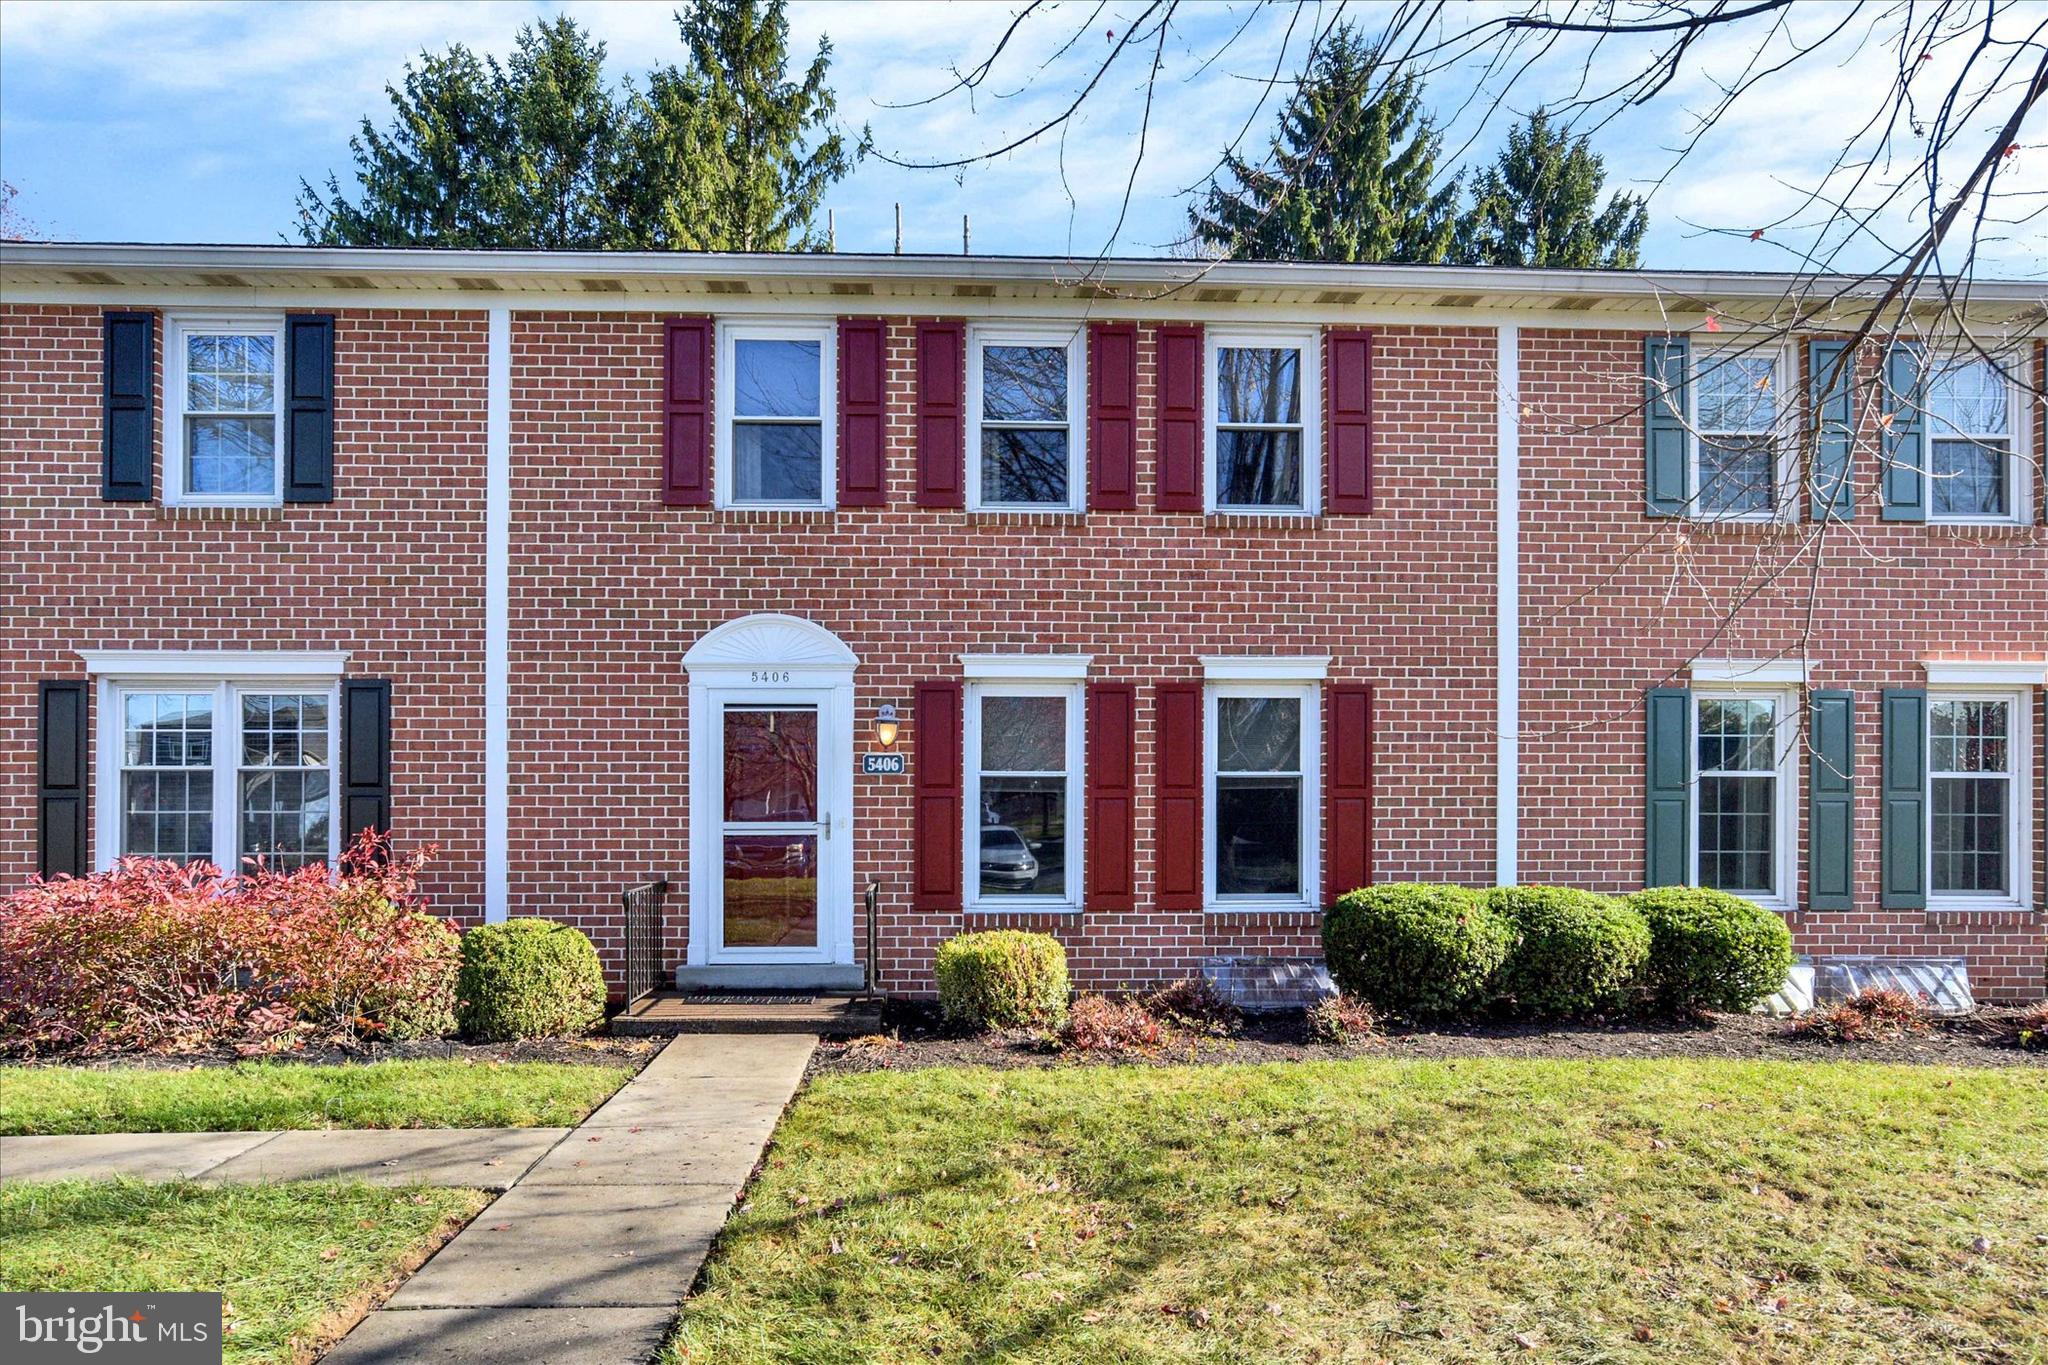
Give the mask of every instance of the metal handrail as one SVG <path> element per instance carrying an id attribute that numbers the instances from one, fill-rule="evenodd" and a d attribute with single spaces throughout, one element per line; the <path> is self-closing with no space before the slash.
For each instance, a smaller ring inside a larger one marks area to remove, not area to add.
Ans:
<path id="1" fill-rule="evenodd" d="M 628 1007 L 659 988 L 663 982 L 664 907 L 668 886 L 667 880 L 658 878 L 624 890 L 621 896 L 625 930 L 624 1005 Z"/>
<path id="2" fill-rule="evenodd" d="M 880 887 L 879 883 L 870 881 L 864 896 L 866 916 L 867 948 L 865 960 L 865 984 L 861 999 L 868 1001 L 879 1000 L 879 984 L 877 911 Z"/>

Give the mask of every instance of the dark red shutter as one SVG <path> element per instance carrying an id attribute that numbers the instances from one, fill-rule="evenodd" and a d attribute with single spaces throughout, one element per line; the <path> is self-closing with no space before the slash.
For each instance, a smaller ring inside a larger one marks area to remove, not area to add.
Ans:
<path id="1" fill-rule="evenodd" d="M 880 507 L 886 504 L 885 401 L 886 327 L 881 319 L 843 318 L 838 323 L 838 505 L 845 507 Z"/>
<path id="2" fill-rule="evenodd" d="M 916 331 L 917 425 L 917 506 L 935 508 L 959 508 L 964 506 L 964 377 L 965 355 L 964 325 L 957 321 L 919 322 Z"/>
<path id="3" fill-rule="evenodd" d="M 1086 454 L 1089 487 L 1088 508 L 1093 511 L 1136 509 L 1137 380 L 1137 329 L 1134 323 L 1092 323 L 1088 330 L 1088 440 Z"/>
<path id="4" fill-rule="evenodd" d="M 711 468 L 711 394 L 713 319 L 704 316 L 670 317 L 665 321 L 663 504 L 670 506 L 709 506 L 712 501 Z"/>
<path id="5" fill-rule="evenodd" d="M 1327 419 L 1324 434 L 1325 488 L 1324 511 L 1334 514 L 1367 514 L 1372 510 L 1371 353 L 1372 334 L 1366 330 L 1330 329 L 1325 336 L 1325 382 Z"/>
<path id="6" fill-rule="evenodd" d="M 928 682 L 916 687 L 913 716 L 915 745 L 914 908 L 921 910 L 958 910 L 962 908 L 962 829 L 963 689 L 959 682 Z"/>
<path id="7" fill-rule="evenodd" d="M 1157 791 L 1156 870 L 1158 908 L 1162 910 L 1200 910 L 1203 900 L 1203 695 L 1200 683 L 1161 684 L 1156 690 Z"/>
<path id="8" fill-rule="evenodd" d="M 1203 410 L 1204 331 L 1200 325 L 1162 325 L 1158 333 L 1158 458 L 1156 506 L 1159 511 L 1201 511 L 1203 507 Z"/>
<path id="9" fill-rule="evenodd" d="M 1372 687 L 1358 684 L 1333 684 L 1326 688 L 1324 821 L 1327 834 L 1325 864 L 1325 904 L 1332 903 L 1341 894 L 1372 883 Z"/>
<path id="10" fill-rule="evenodd" d="M 1086 909 L 1127 911 L 1135 908 L 1134 848 L 1136 688 L 1128 684 L 1097 683 L 1087 686 L 1086 744 Z"/>

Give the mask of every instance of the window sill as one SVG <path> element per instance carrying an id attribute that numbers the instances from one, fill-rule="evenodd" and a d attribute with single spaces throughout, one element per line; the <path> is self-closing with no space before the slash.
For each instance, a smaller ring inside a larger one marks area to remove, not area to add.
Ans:
<path id="1" fill-rule="evenodd" d="M 1926 907 L 1926 914 L 1937 915 L 1982 913 L 2008 915 L 2031 915 L 2034 909 L 2014 898 L 1995 898 L 1964 900 L 1938 900 L 1930 898 Z"/>
<path id="2" fill-rule="evenodd" d="M 966 511 L 966 522 L 970 525 L 1066 525 L 1079 526 L 1085 523 L 1085 512 L 1070 508 L 979 508 Z"/>
<path id="3" fill-rule="evenodd" d="M 998 905 L 979 903 L 965 905 L 962 912 L 969 915 L 1026 917 L 1036 916 L 1077 917 L 1082 914 L 1082 906 L 1065 903 L 1058 904 L 1044 903 L 1009 905 Z"/>
<path id="4" fill-rule="evenodd" d="M 181 522 L 271 522 L 284 520 L 285 508 L 279 504 L 250 505 L 244 504 L 160 504 L 152 507 L 152 519 L 160 521 Z"/>
<path id="5" fill-rule="evenodd" d="M 2030 523 L 2011 520 L 1943 520 L 1929 519 L 1924 525 L 1926 529 L 1951 539 L 1962 540 L 2001 540 L 2033 538 L 2036 528 Z"/>
<path id="6" fill-rule="evenodd" d="M 1242 902 L 1214 902 L 1204 906 L 1204 913 L 1211 916 L 1232 915 L 1296 915 L 1306 917 L 1320 917 L 1322 912 L 1319 906 L 1300 901 Z"/>
<path id="7" fill-rule="evenodd" d="M 1680 520 L 1688 530 L 1704 534 L 1724 535 L 1732 537 L 1765 537 L 1798 534 L 1805 523 L 1795 519 L 1782 517 L 1742 517 L 1738 518 L 1687 517 Z"/>
<path id="8" fill-rule="evenodd" d="M 836 509 L 812 507 L 727 506 L 716 509 L 727 520 L 744 523 L 779 524 L 830 523 L 836 515 Z"/>
<path id="9" fill-rule="evenodd" d="M 1211 510 L 1204 515 L 1204 527 L 1213 530 L 1251 530 L 1272 532 L 1309 533 L 1321 529 L 1324 520 L 1319 514 L 1304 512 L 1262 512 L 1246 510 Z"/>

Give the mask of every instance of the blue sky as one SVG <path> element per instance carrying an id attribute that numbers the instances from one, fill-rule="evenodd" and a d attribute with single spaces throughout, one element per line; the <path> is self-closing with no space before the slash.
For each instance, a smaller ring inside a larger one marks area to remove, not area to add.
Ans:
<path id="1" fill-rule="evenodd" d="M 605 43 L 620 77 L 681 56 L 668 3 L 390 3 L 152 4 L 0 1 L 0 174 L 21 190 L 16 209 L 50 238 L 92 240 L 275 242 L 290 231 L 297 180 L 348 168 L 347 138 L 365 112 L 383 122 L 384 88 L 420 50 L 457 42 L 502 55 L 521 22 L 566 9 Z M 830 194 L 842 250 L 889 250 L 895 202 L 904 206 L 908 250 L 958 251 L 962 213 L 971 215 L 976 252 L 1096 253 L 1113 239 L 1120 254 L 1157 254 L 1182 231 L 1186 187 L 1199 182 L 1251 112 L 1267 75 L 1298 65 L 1310 23 L 1327 22 L 1335 6 L 1307 11 L 1289 42 L 1286 10 L 1219 4 L 1186 8 L 1165 51 L 1152 126 L 1120 230 L 1150 54 L 1126 56 L 1064 137 L 959 172 L 902 169 L 872 156 Z M 846 122 L 871 124 L 879 150 L 923 159 L 998 146 L 1056 110 L 1141 5 L 1109 3 L 1063 55 L 1058 47 L 1095 7 L 1069 4 L 1030 24 L 973 104 L 960 96 L 902 109 L 945 88 L 949 69 L 976 61 L 1010 23 L 1011 3 L 796 3 L 791 9 L 796 48 L 805 56 L 821 32 L 835 42 L 834 82 Z M 1801 64 L 1796 75 L 1750 94 L 1654 194 L 1646 263 L 1663 268 L 1790 268 L 1817 215 L 1802 214 L 1753 243 L 1748 230 L 1794 209 L 1872 108 L 1888 73 L 1888 54 L 1868 47 L 1860 57 L 1832 50 Z M 1615 120 L 1596 135 L 1614 187 L 1652 188 L 1718 87 L 1755 57 L 1754 35 L 1706 43 L 1660 99 Z M 1449 123 L 1448 148 L 1472 163 L 1490 155 L 1504 135 L 1507 114 L 1478 117 L 1491 100 L 1466 101 L 1482 79 L 1468 63 L 1433 78 L 1429 95 Z M 2008 230 L 1984 252 L 1987 273 L 2038 276 L 2048 267 L 2048 236 L 2037 223 Z M 1562 59 L 1539 65 L 1506 96 L 1512 111 L 1560 98 L 1571 89 L 1578 63 Z M 2035 207 L 2048 186 L 2048 152 L 2036 127 L 2007 169 Z M 1817 5 L 1777 40 L 1793 42 L 1825 14 Z M 1385 10 L 1369 3 L 1345 10 L 1370 27 Z M 1206 60 L 1241 25 L 1245 32 L 1220 58 Z"/>

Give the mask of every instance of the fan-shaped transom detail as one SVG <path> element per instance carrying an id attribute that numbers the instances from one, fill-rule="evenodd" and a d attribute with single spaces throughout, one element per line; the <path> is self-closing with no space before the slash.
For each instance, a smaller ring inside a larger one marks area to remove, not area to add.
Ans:
<path id="1" fill-rule="evenodd" d="M 824 669 L 850 669 L 858 666 L 858 658 L 834 633 L 814 622 L 787 614 L 763 613 L 730 620 L 705 633 L 684 656 L 685 669 L 778 667 Z"/>

